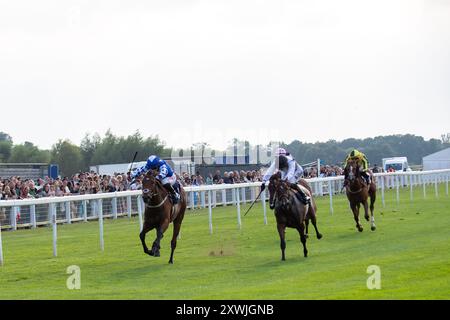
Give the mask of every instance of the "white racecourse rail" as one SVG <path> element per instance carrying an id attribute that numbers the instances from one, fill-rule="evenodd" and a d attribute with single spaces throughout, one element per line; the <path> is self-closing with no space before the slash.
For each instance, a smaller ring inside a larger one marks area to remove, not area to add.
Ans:
<path id="1" fill-rule="evenodd" d="M 104 250 L 103 233 L 103 218 L 110 218 L 116 219 L 121 216 L 127 216 L 138 215 L 140 227 L 142 227 L 145 206 L 142 200 L 141 191 L 125 191 L 121 192 L 35 199 L 0 201 L 0 266 L 3 262 L 1 229 L 14 230 L 18 228 L 35 228 L 41 225 L 51 225 L 53 229 L 53 255 L 57 257 L 57 223 L 71 223 L 77 221 L 99 220 L 100 249 Z M 235 205 L 237 209 L 237 227 L 241 228 L 241 204 L 254 201 L 259 191 L 260 183 L 240 183 L 238 184 L 229 184 L 194 186 L 184 188 L 188 196 L 188 208 L 193 210 L 199 208 L 208 208 L 209 218 L 209 233 L 213 232 L 213 220 L 212 209 L 217 206 Z M 450 169 L 443 170 L 408 172 L 386 173 L 375 174 L 378 188 L 381 192 L 381 201 L 384 208 L 385 204 L 385 189 L 390 188 L 396 190 L 396 201 L 400 202 L 399 189 L 406 187 L 410 189 L 410 199 L 413 200 L 413 188 L 421 186 L 423 190 L 423 197 L 427 197 L 426 185 L 435 185 L 435 197 L 439 196 L 438 184 L 445 183 L 446 194 L 448 197 L 448 185 L 450 178 Z M 329 213 L 333 215 L 333 195 L 341 193 L 344 176 L 307 179 L 315 196 L 328 196 L 330 202 Z M 263 211 L 263 222 L 267 225 L 267 210 L 266 206 L 267 190 L 261 196 Z"/>

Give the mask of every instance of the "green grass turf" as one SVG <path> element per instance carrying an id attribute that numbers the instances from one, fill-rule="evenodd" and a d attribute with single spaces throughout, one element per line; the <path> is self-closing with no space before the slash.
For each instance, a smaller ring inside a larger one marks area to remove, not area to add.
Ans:
<path id="1" fill-rule="evenodd" d="M 220 207 L 213 209 L 213 234 L 209 235 L 207 210 L 188 211 L 182 226 L 182 235 L 175 253 L 175 265 L 168 265 L 172 225 L 163 238 L 160 258 L 151 257 L 143 253 L 138 235 L 139 225 L 137 218 L 105 221 L 105 252 L 99 250 L 98 221 L 58 226 L 58 258 L 52 258 L 52 231 L 49 227 L 2 233 L 5 264 L 0 269 L 0 299 L 450 299 L 450 198 L 445 196 L 445 188 L 441 185 L 440 198 L 435 199 L 433 187 L 428 189 L 427 199 L 423 200 L 421 187 L 415 190 L 413 203 L 409 199 L 409 190 L 402 190 L 400 206 L 396 203 L 394 191 L 386 193 L 386 208 L 382 208 L 380 196 L 377 202 L 375 216 L 378 230 L 370 231 L 369 223 L 363 220 L 364 232 L 357 232 L 345 198 L 340 196 L 334 198 L 334 215 L 330 215 L 328 197 L 318 198 L 318 216 L 319 230 L 325 235 L 320 241 L 311 235 L 308 241 L 309 257 L 303 257 L 298 234 L 294 229 L 287 229 L 286 261 L 280 261 L 279 240 L 273 213 L 268 209 L 268 225 L 264 225 L 261 206 L 255 206 L 247 216 L 242 218 L 242 229 L 238 229 L 236 207 Z M 72 264 L 81 267 L 81 290 L 66 289 L 66 268 Z M 369 265 L 378 265 L 381 269 L 381 290 L 370 290 L 365 286 L 369 275 L 366 271 Z M 150 246 L 156 235 L 153 230 L 146 238 Z M 241 206 L 243 212 L 249 206 Z"/>

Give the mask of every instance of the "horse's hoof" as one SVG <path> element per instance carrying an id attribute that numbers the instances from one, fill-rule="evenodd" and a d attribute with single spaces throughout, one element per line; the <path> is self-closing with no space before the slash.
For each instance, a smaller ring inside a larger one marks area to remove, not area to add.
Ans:
<path id="1" fill-rule="evenodd" d="M 318 235 L 317 233 L 317 239 L 321 240 L 320 239 L 324 236 L 323 235 L 319 233 Z"/>
<path id="2" fill-rule="evenodd" d="M 308 254 L 307 252 L 304 252 L 304 257 L 307 258 Z"/>
<path id="3" fill-rule="evenodd" d="M 158 251 L 154 253 L 154 257 L 160 257 L 160 252 Z"/>
<path id="4" fill-rule="evenodd" d="M 369 221 L 369 216 L 366 217 L 365 215 L 366 222 L 367 221 Z"/>
<path id="5" fill-rule="evenodd" d="M 371 231 L 375 231 L 376 230 L 376 226 L 372 226 L 371 229 Z"/>
<path id="6" fill-rule="evenodd" d="M 170 259 L 168 263 L 170 264 L 173 264 L 173 261 L 171 260 Z"/>
<path id="7" fill-rule="evenodd" d="M 364 231 L 363 230 L 362 226 L 361 228 L 358 228 L 359 233 L 360 232 Z"/>

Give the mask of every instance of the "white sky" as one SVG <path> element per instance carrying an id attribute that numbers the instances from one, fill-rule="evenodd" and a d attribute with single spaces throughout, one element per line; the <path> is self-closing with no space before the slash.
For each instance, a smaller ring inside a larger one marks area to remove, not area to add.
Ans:
<path id="1" fill-rule="evenodd" d="M 0 130 L 9 133 L 17 144 L 28 140 L 47 149 L 60 138 L 67 138 L 78 144 L 86 132 L 104 134 L 109 127 L 115 134 L 128 135 L 139 129 L 144 136 L 157 134 L 171 146 L 184 146 L 193 142 L 206 141 L 219 148 L 235 136 L 248 138 L 252 141 L 280 138 L 286 142 L 296 139 L 309 142 L 381 135 L 411 133 L 431 138 L 450 131 L 450 1 L 446 0 L 338 0 L 240 0 L 76 1 L 0 1 Z"/>

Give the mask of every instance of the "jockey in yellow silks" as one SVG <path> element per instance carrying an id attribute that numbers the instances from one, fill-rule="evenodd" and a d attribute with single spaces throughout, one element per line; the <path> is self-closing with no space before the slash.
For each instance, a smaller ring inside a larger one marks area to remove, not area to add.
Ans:
<path id="1" fill-rule="evenodd" d="M 359 165 L 361 169 L 362 175 L 366 180 L 369 185 L 370 183 L 370 175 L 368 171 L 369 171 L 369 162 L 365 154 L 361 152 L 354 148 L 346 158 L 344 162 L 344 168 L 347 167 L 349 161 L 355 161 L 357 166 L 358 165 Z"/>

